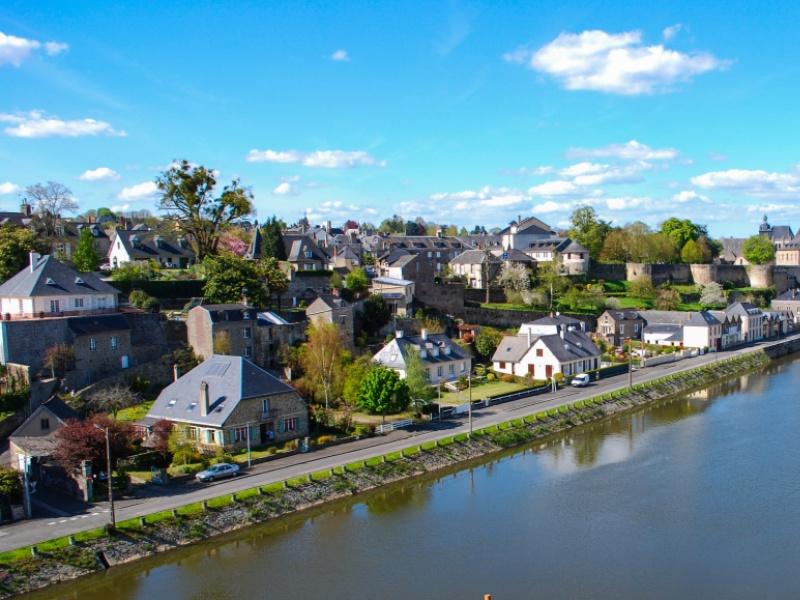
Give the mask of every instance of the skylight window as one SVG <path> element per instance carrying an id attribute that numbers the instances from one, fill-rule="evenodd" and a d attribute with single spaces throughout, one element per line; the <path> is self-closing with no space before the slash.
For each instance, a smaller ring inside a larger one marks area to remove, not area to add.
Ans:
<path id="1" fill-rule="evenodd" d="M 174 407 L 176 403 L 176 400 L 173 399 L 173 400 L 168 401 L 167 406 L 168 407 Z"/>
<path id="2" fill-rule="evenodd" d="M 79 277 L 75 277 L 75 282 L 76 284 L 81 285 L 85 284 L 85 282 L 82 278 L 78 276 Z"/>
<path id="3" fill-rule="evenodd" d="M 191 411 L 192 410 L 197 407 L 197 402 L 191 402 L 188 406 L 187 410 Z"/>

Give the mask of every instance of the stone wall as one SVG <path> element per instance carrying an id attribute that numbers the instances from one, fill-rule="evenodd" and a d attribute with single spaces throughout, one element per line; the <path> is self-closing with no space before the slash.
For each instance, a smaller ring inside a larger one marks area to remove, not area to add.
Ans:
<path id="1" fill-rule="evenodd" d="M 594 263 L 590 266 L 589 273 L 590 278 L 596 279 L 600 279 L 608 281 L 617 281 L 626 279 L 627 276 L 626 265 L 622 263 Z"/>
<path id="2" fill-rule="evenodd" d="M 298 305 L 302 302 L 309 304 L 320 295 L 331 294 L 330 275 L 322 273 L 313 275 L 305 275 L 301 272 L 293 272 L 286 291 L 282 295 L 283 304 L 294 306 Z"/>
<path id="3" fill-rule="evenodd" d="M 468 302 L 482 303 L 486 303 L 486 293 L 485 289 L 469 288 L 464 288 L 464 300 Z M 505 291 L 503 288 L 493 287 L 490 290 L 489 302 L 494 303 L 503 303 L 507 302 Z"/>
<path id="4" fill-rule="evenodd" d="M 462 318 L 465 322 L 503 329 L 516 329 L 524 322 L 529 322 L 550 315 L 545 311 L 522 311 L 478 308 L 472 307 L 464 307 L 461 311 L 454 313 L 456 317 Z M 596 327 L 596 317 L 591 315 L 569 314 L 569 316 L 585 322 L 587 331 L 594 331 Z"/>
<path id="5" fill-rule="evenodd" d="M 465 293 L 465 289 L 462 284 L 426 284 L 418 285 L 415 294 L 415 301 L 423 306 L 436 309 L 447 314 L 456 314 L 464 308 Z"/>
<path id="6" fill-rule="evenodd" d="M 649 279 L 655 285 L 660 285 L 666 283 L 674 283 L 679 284 L 692 283 L 692 273 L 689 265 L 683 264 L 657 264 L 635 263 L 626 263 L 626 280 L 631 281 L 641 278 Z"/>

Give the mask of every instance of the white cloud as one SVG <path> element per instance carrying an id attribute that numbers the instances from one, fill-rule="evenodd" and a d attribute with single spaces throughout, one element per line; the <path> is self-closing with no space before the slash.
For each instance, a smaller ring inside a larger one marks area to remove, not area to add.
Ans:
<path id="1" fill-rule="evenodd" d="M 673 39 L 684 27 L 680 22 L 675 24 L 667 27 L 662 30 L 662 36 L 664 40 L 668 41 Z"/>
<path id="2" fill-rule="evenodd" d="M 11 182 L 4 182 L 0 184 L 0 195 L 8 195 L 13 194 L 21 190 L 20 186 Z"/>
<path id="3" fill-rule="evenodd" d="M 539 166 L 535 167 L 523 167 L 515 169 L 504 169 L 500 172 L 505 175 L 522 176 L 532 176 L 530 175 L 539 176 L 551 174 L 556 170 L 551 166 Z"/>
<path id="4" fill-rule="evenodd" d="M 535 196 L 560 196 L 573 195 L 580 192 L 580 191 L 577 185 L 570 181 L 559 180 L 555 180 L 536 185 L 528 189 L 528 194 Z"/>
<path id="5" fill-rule="evenodd" d="M 122 189 L 122 190 L 118 195 L 119 200 L 141 200 L 154 197 L 158 191 L 156 183 L 152 181 L 145 181 Z"/>
<path id="6" fill-rule="evenodd" d="M 703 189 L 721 189 L 736 192 L 755 197 L 773 198 L 795 198 L 800 195 L 800 175 L 796 172 L 770 172 L 763 170 L 731 169 L 727 170 L 710 172 L 696 176 L 691 179 L 692 184 Z"/>
<path id="7" fill-rule="evenodd" d="M 459 211 L 473 209 L 476 207 L 505 207 L 517 205 L 525 201 L 526 197 L 523 193 L 506 187 L 494 188 L 488 186 L 484 186 L 477 190 L 465 190 L 460 192 L 448 193 L 435 193 L 430 196 L 431 200 L 438 202 L 449 201 L 455 201 L 454 209 Z"/>
<path id="8" fill-rule="evenodd" d="M 68 49 L 68 44 L 59 42 L 47 42 L 43 43 L 36 40 L 29 39 L 7 34 L 0 32 L 0 66 L 7 64 L 18 67 L 26 60 L 30 58 L 35 51 L 43 48 L 48 55 L 55 55 Z"/>
<path id="9" fill-rule="evenodd" d="M 673 195 L 672 199 L 677 202 L 682 203 L 693 201 L 697 201 L 706 203 L 710 203 L 711 201 L 708 197 L 697 192 L 693 190 L 683 190 L 674 195 Z"/>
<path id="10" fill-rule="evenodd" d="M 636 140 L 631 140 L 622 144 L 610 144 L 606 146 L 598 148 L 583 148 L 577 147 L 569 149 L 566 154 L 567 158 L 573 159 L 588 158 L 612 158 L 622 160 L 638 160 L 645 161 L 668 160 L 676 159 L 679 155 L 678 150 L 671 148 L 655 149 Z"/>
<path id="11" fill-rule="evenodd" d="M 66 51 L 69 49 L 69 45 L 67 43 L 50 41 L 44 44 L 44 48 L 46 53 L 50 56 L 54 56 Z"/>
<path id="12" fill-rule="evenodd" d="M 132 206 L 128 203 L 124 203 L 126 204 L 116 205 L 112 205 L 110 208 L 111 211 L 115 213 L 124 213 L 130 210 Z"/>
<path id="13" fill-rule="evenodd" d="M 292 150 L 287 151 L 263 150 L 252 149 L 245 158 L 249 162 L 264 162 L 285 164 L 298 163 L 308 167 L 327 168 L 348 168 L 360 166 L 376 166 L 383 167 L 387 165 L 386 161 L 378 160 L 364 151 L 321 150 L 305 153 Z"/>
<path id="14" fill-rule="evenodd" d="M 112 169 L 107 167 L 97 167 L 99 168 L 87 170 L 79 176 L 79 180 L 90 181 L 101 181 L 116 180 L 120 177 L 118 173 Z"/>
<path id="15" fill-rule="evenodd" d="M 535 214 L 545 214 L 569 210 L 575 205 L 569 202 L 565 203 L 561 203 L 553 201 L 547 201 L 533 206 L 531 211 Z"/>
<path id="16" fill-rule="evenodd" d="M 524 47 L 503 56 L 506 61 L 526 64 L 531 69 L 551 75 L 567 90 L 591 90 L 624 95 L 648 94 L 669 91 L 676 83 L 690 80 L 694 76 L 726 67 L 728 63 L 705 52 L 683 53 L 665 48 L 662 44 L 643 46 L 641 31 L 632 31 L 616 34 L 598 30 L 577 33 L 563 32 L 554 40 L 534 52 Z"/>
<path id="17" fill-rule="evenodd" d="M 341 62 L 350 60 L 348 53 L 345 49 L 338 49 L 332 53 L 330 57 L 331 60 Z"/>
<path id="18" fill-rule="evenodd" d="M 605 200 L 606 207 L 610 210 L 626 210 L 634 208 L 648 208 L 651 204 L 651 199 L 644 197 L 618 197 L 616 198 L 609 198 Z"/>
<path id="19" fill-rule="evenodd" d="M 48 116 L 40 111 L 35 110 L 25 113 L 0 113 L 0 122 L 9 123 L 10 127 L 3 129 L 7 136 L 25 138 L 65 137 L 94 136 L 98 135 L 125 136 L 126 132 L 113 129 L 109 123 L 89 118 L 73 120 L 63 120 L 56 117 Z"/>
<path id="20" fill-rule="evenodd" d="M 283 181 L 274 188 L 272 193 L 276 195 L 296 195 L 297 191 L 295 187 L 291 183 L 287 181 Z"/>

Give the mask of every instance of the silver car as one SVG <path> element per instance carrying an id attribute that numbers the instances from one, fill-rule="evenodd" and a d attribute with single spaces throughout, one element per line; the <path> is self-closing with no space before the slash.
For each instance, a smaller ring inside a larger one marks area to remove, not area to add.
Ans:
<path id="1" fill-rule="evenodd" d="M 207 469 L 196 474 L 196 479 L 201 482 L 208 482 L 229 477 L 233 477 L 239 474 L 240 469 L 238 465 L 227 463 L 220 463 L 210 467 Z"/>

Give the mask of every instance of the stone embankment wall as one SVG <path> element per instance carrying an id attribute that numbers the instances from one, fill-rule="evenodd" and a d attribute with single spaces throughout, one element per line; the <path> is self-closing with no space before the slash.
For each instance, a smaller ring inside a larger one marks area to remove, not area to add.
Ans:
<path id="1" fill-rule="evenodd" d="M 453 314 L 468 323 L 481 325 L 504 329 L 518 328 L 522 322 L 529 322 L 544 317 L 549 316 L 549 312 L 543 311 L 522 311 L 498 309 L 475 308 L 468 306 Z M 595 331 L 597 320 L 594 315 L 573 314 L 566 315 L 580 320 L 586 323 L 586 331 Z"/>

